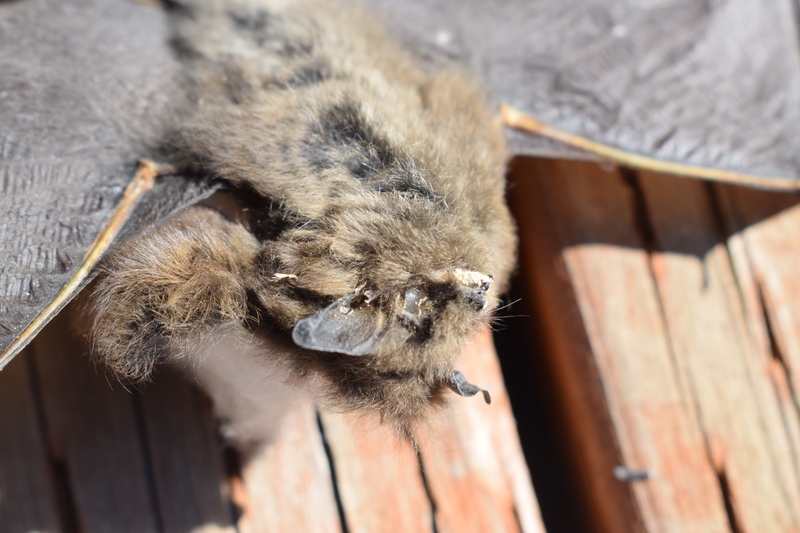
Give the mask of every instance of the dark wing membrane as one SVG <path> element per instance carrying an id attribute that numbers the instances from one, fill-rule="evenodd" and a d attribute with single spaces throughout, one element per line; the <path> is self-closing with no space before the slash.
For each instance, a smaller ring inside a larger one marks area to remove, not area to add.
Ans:
<path id="1" fill-rule="evenodd" d="M 113 214 L 141 158 L 149 156 L 148 148 L 164 134 L 180 94 L 177 62 L 171 56 L 164 13 L 156 9 L 121 0 L 100 0 L 96 2 L 30 0 L 0 4 L 0 152 L 0 346 L 2 354 L 48 305 L 77 270 L 93 241 Z M 169 215 L 211 193 L 214 185 L 174 177 L 160 183 L 145 199 L 142 209 L 129 223 L 131 230 Z"/>
<path id="2" fill-rule="evenodd" d="M 797 189 L 800 178 L 800 55 L 796 40 L 797 20 L 792 0 L 730 0 L 719 4 L 705 0 L 674 0 L 654 2 L 623 2 L 608 0 L 506 0 L 500 3 L 477 0 L 404 0 L 371 0 L 385 11 L 392 25 L 422 56 L 434 62 L 461 58 L 483 77 L 495 100 L 506 103 L 549 126 L 623 151 L 696 167 L 717 169 L 756 177 L 751 179 L 728 176 L 725 181 L 778 189 Z M 521 154 L 590 159 L 596 157 L 547 139 L 509 131 L 514 152 Z"/>

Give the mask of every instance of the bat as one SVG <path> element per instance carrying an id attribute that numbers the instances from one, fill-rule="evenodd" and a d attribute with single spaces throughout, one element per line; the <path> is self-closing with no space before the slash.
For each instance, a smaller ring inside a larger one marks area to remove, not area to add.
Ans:
<path id="1" fill-rule="evenodd" d="M 99 266 L 99 275 L 79 299 L 81 328 L 96 356 L 126 380 L 146 380 L 159 362 L 181 363 L 199 374 L 226 419 L 254 416 L 237 408 L 258 392 L 241 386 L 241 373 L 257 372 L 259 364 L 281 366 L 292 382 L 315 381 L 315 396 L 331 409 L 376 411 L 405 435 L 451 390 L 463 396 L 489 395 L 453 368 L 463 344 L 491 319 L 514 263 L 515 230 L 504 200 L 507 151 L 498 115 L 476 83 L 456 65 L 426 73 L 368 12 L 346 2 L 306 0 L 290 3 L 268 0 L 180 0 L 167 3 L 174 30 L 174 47 L 185 73 L 187 96 L 172 127 L 158 147 L 159 164 L 169 164 L 167 173 L 199 176 L 228 183 L 227 190 L 167 221 L 117 244 Z M 208 360 L 222 339 L 233 347 L 221 362 Z M 230 428 L 243 428 L 248 422 L 233 420 Z"/>
<path id="2" fill-rule="evenodd" d="M 454 203 L 451 186 L 474 175 L 474 167 L 455 179 L 448 170 L 499 159 L 503 150 L 472 81 L 452 82 L 462 74 L 430 57 L 458 58 L 478 72 L 495 99 L 534 114 L 540 123 L 505 111 L 509 125 L 537 124 L 530 130 L 626 163 L 643 164 L 596 141 L 661 158 L 686 153 L 693 175 L 772 187 L 766 176 L 780 176 L 781 188 L 794 188 L 793 134 L 765 143 L 763 139 L 796 127 L 795 111 L 772 115 L 777 100 L 796 111 L 795 63 L 790 55 L 772 53 L 794 39 L 793 32 L 772 31 L 784 17 L 778 5 L 748 13 L 746 26 L 726 22 L 746 5 L 724 10 L 697 10 L 691 1 L 621 11 L 601 1 L 592 10 L 555 0 L 533 6 L 513 0 L 502 5 L 372 1 L 388 14 L 403 44 L 399 47 L 367 13 L 309 2 L 296 5 L 171 2 L 168 29 L 164 12 L 121 0 L 49 3 L 29 1 L 3 3 L 0 55 L 4 74 L 0 81 L 0 210 L 6 215 L 0 227 L 0 368 L 22 349 L 50 318 L 99 272 L 93 291 L 111 278 L 110 267 L 147 234 L 164 243 L 226 235 L 211 262 L 235 259 L 216 279 L 244 289 L 219 302 L 174 290 L 168 302 L 196 296 L 195 315 L 156 314 L 181 307 L 148 304 L 142 307 L 154 320 L 152 335 L 130 335 L 143 348 L 138 358 L 108 356 L 129 353 L 107 347 L 126 340 L 86 328 L 106 360 L 125 376 L 147 376 L 158 360 L 194 360 L 196 369 L 217 368 L 210 381 L 219 382 L 226 367 L 210 356 L 227 338 L 241 344 L 235 366 L 250 369 L 226 380 L 239 384 L 269 361 L 288 361 L 298 381 L 328 375 L 330 403 L 392 411 L 382 397 L 363 395 L 368 389 L 353 381 L 357 395 L 348 397 L 336 375 L 353 375 L 348 365 L 359 367 L 398 343 L 398 315 L 413 330 L 405 305 L 432 326 L 457 322 L 453 313 L 429 314 L 433 300 L 419 286 L 353 287 L 353 279 L 365 279 L 373 258 L 343 266 L 340 247 L 330 247 L 335 276 L 325 277 L 321 256 L 302 265 L 321 265 L 302 280 L 280 251 L 283 237 L 318 229 L 324 217 L 309 207 L 326 205 L 325 195 L 349 198 L 348 171 L 362 189 L 389 190 L 412 204 L 431 190 L 455 219 L 468 220 L 470 209 L 484 209 L 470 199 L 480 186 Z M 344 111 L 339 135 L 297 133 L 313 118 L 322 125 L 320 107 L 299 112 L 265 111 L 281 97 L 329 91 L 335 81 L 360 104 L 353 123 Z M 477 224 L 462 233 L 487 238 L 474 248 L 497 246 L 496 266 L 450 264 L 436 271 L 492 307 L 507 275 L 510 246 L 493 241 L 492 230 L 474 232 Z M 304 169 L 275 164 L 304 161 L 298 149 L 311 139 L 324 150 L 303 154 L 318 162 L 321 185 L 301 189 L 290 177 Z M 125 182 L 142 156 L 174 165 L 177 173 L 151 181 L 141 171 L 122 202 Z M 514 153 L 565 154 L 563 147 L 510 133 Z M 382 157 L 388 154 L 422 169 L 408 185 L 394 179 Z M 708 43 L 758 43 L 762 53 L 720 57 Z M 273 154 L 284 145 L 293 157 L 271 159 L 269 183 L 246 171 L 264 163 L 252 154 Z M 258 108 L 276 121 L 273 132 L 262 135 L 240 113 Z M 434 334 L 426 347 L 406 352 L 425 363 L 447 359 Z M 783 73 L 768 87 L 738 83 L 744 62 L 749 72 Z M 454 371 L 441 382 L 467 395 L 479 391 Z M 408 230 L 401 239 L 423 260 L 432 258 L 418 250 L 427 239 Z M 657 76 L 631 76 L 662 55 L 664 45 L 669 50 Z M 157 229 L 152 226 L 222 189 L 229 189 Z M 128 236 L 99 269 L 93 267 L 122 232 Z M 751 181 L 741 174 L 698 173 L 702 166 L 752 173 Z M 765 132 L 738 137 L 739 124 L 762 125 Z M 711 113 L 706 95 L 724 85 L 737 88 L 714 99 Z M 100 308 L 85 305 L 91 292 L 83 292 L 86 319 L 99 317 Z M 410 420 L 428 408 L 402 401 Z M 340 332 L 348 340 L 345 351 L 328 351 Z M 228 255 L 225 246 L 234 241 L 247 244 L 241 253 Z M 361 125 L 388 141 L 383 145 L 362 134 Z M 335 372 L 320 369 L 334 357 L 343 367 Z M 421 109 L 402 88 L 419 91 Z M 502 205 L 493 211 L 497 229 L 504 217 Z M 429 178 L 435 162 L 442 169 L 441 180 Z M 46 47 L 55 41 L 66 55 L 55 55 Z M 773 57 L 786 58 L 785 68 L 775 70 Z M 754 57 L 773 58 L 757 66 L 747 63 Z M 378 98 L 380 79 L 392 88 Z M 495 276 L 488 290 L 480 294 L 488 274 Z M 483 155 L 462 139 L 487 147 Z M 464 335 L 444 335 L 452 346 Z M 164 44 L 171 31 L 175 54 Z M 716 138 L 707 149 L 697 138 Z M 348 318 L 331 328 L 329 317 Z M 295 239 L 295 251 L 312 247 Z M 102 220 L 112 220 L 98 235 Z M 686 71 L 707 73 L 686 78 Z M 189 87 L 188 99 L 175 109 Z"/>

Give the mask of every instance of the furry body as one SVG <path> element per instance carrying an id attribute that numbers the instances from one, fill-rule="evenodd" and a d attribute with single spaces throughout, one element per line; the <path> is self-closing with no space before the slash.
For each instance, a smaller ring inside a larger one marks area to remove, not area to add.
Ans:
<path id="1" fill-rule="evenodd" d="M 382 28 L 359 10 L 332 2 L 261 0 L 192 0 L 173 4 L 177 51 L 187 68 L 191 96 L 174 134 L 164 142 L 164 158 L 184 172 L 214 176 L 231 182 L 239 209 L 233 213 L 197 206 L 160 228 L 127 240 L 110 255 L 86 302 L 96 351 L 126 378 L 144 379 L 158 361 L 190 356 L 202 364 L 203 353 L 185 348 L 220 328 L 245 332 L 255 339 L 269 337 L 282 348 L 263 349 L 264 360 L 282 358 L 292 376 L 322 376 L 328 404 L 349 409 L 373 408 L 405 430 L 453 385 L 454 361 L 466 339 L 488 320 L 512 268 L 515 237 L 504 197 L 505 146 L 500 126 L 475 84 L 455 68 L 428 74 L 388 38 Z"/>

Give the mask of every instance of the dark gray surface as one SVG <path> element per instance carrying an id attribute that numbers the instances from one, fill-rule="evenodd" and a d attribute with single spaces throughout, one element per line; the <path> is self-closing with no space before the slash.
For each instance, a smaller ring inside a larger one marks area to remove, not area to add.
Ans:
<path id="1" fill-rule="evenodd" d="M 503 0 L 483 1 L 443 0 L 371 0 L 385 11 L 391 26 L 429 52 L 464 58 L 486 81 L 497 100 L 504 101 L 550 125 L 622 149 L 666 160 L 797 181 L 800 176 L 800 69 L 795 12 L 791 0 Z M 554 144 L 513 132 L 511 139 L 517 153 L 553 155 Z"/>
<path id="2" fill-rule="evenodd" d="M 90 243 L 111 214 L 124 189 L 135 173 L 138 159 L 149 155 L 147 145 L 159 139 L 176 102 L 178 65 L 168 52 L 166 23 L 161 11 L 119 0 L 76 0 L 64 1 L 28 0 L 0 5 L 0 215 L 0 351 L 7 347 L 53 297 L 77 268 Z M 133 222 L 139 226 L 191 203 L 207 193 L 205 184 L 176 186 L 176 178 L 158 184 Z"/>

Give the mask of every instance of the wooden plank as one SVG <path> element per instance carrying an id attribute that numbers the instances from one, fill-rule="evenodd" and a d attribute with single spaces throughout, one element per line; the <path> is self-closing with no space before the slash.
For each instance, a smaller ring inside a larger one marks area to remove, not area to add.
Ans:
<path id="1" fill-rule="evenodd" d="M 386 531 L 429 531 L 450 532 L 509 531 L 539 532 L 544 530 L 527 469 L 519 444 L 514 420 L 491 339 L 488 328 L 465 351 L 458 365 L 473 381 L 491 389 L 493 404 L 487 407 L 480 396 L 469 399 L 453 397 L 445 411 L 420 430 L 421 456 L 430 495 L 434 502 L 435 517 L 413 449 L 374 418 L 356 415 L 323 414 L 325 433 L 333 455 L 338 484 L 349 531 L 375 532 Z"/>
<path id="2" fill-rule="evenodd" d="M 546 342 L 553 358 L 554 378 L 562 382 L 563 397 L 575 438 L 575 460 L 584 465 L 585 501 L 599 531 L 729 531 L 719 480 L 710 462 L 692 397 L 675 362 L 651 268 L 638 225 L 635 193 L 622 179 L 621 174 L 586 163 L 527 161 L 512 196 L 521 225 L 531 224 L 534 231 L 523 231 L 522 253 L 534 279 L 532 294 L 545 327 Z M 614 462 L 631 469 L 651 472 L 653 479 L 624 485 L 613 477 Z M 564 324 L 579 318 L 585 332 Z"/>
<path id="3" fill-rule="evenodd" d="M 574 506 L 589 517 L 584 521 L 595 527 L 591 531 L 605 532 L 628 531 L 636 532 L 645 530 L 630 485 L 616 482 L 609 474 L 622 459 L 604 393 L 600 373 L 591 351 L 591 346 L 564 257 L 568 236 L 563 228 L 565 214 L 553 200 L 552 183 L 570 179 L 569 167 L 530 158 L 518 158 L 514 161 L 509 200 L 520 230 L 520 270 L 525 279 L 527 305 L 536 309 L 534 316 L 539 322 L 538 329 L 532 323 L 531 330 L 540 331 L 544 354 L 542 365 L 553 385 L 552 408 L 560 412 L 562 437 L 573 469 L 563 474 L 576 477 L 580 493 L 574 495 Z"/>
<path id="4" fill-rule="evenodd" d="M 47 438 L 55 458 L 65 466 L 74 515 L 81 531 L 139 532 L 160 530 L 154 496 L 150 489 L 149 472 L 142 436 L 138 430 L 133 396 L 116 383 L 113 388 L 107 377 L 82 356 L 83 346 L 72 336 L 65 310 L 33 341 L 32 347 L 46 425 Z"/>
<path id="5" fill-rule="evenodd" d="M 536 533 L 544 530 L 527 467 L 520 447 L 514 418 L 491 337 L 488 327 L 466 348 L 457 365 L 470 380 L 492 392 L 492 405 L 486 405 L 480 395 L 467 399 L 453 397 L 439 424 L 435 420 L 428 434 L 424 434 L 421 444 L 421 452 L 425 473 L 435 507 L 437 531 L 457 533 L 494 531 Z"/>
<path id="6" fill-rule="evenodd" d="M 265 446 L 243 465 L 241 484 L 234 482 L 234 497 L 243 512 L 237 525 L 241 533 L 278 533 L 283 532 L 334 533 L 341 532 L 341 521 L 337 508 L 330 468 L 318 427 L 316 415 L 312 405 L 304 403 L 291 410 L 282 421 L 276 441 Z"/>
<path id="7" fill-rule="evenodd" d="M 162 369 L 152 383 L 130 394 L 82 356 L 83 345 L 71 334 L 68 315 L 61 315 L 30 345 L 42 400 L 43 426 L 55 462 L 63 466 L 63 499 L 70 507 L 67 528 L 83 531 L 148 531 L 335 532 L 343 530 L 328 456 L 333 457 L 347 530 L 352 531 L 543 531 L 541 521 L 488 331 L 468 351 L 460 367 L 477 382 L 492 389 L 494 405 L 487 408 L 479 399 L 452 398 L 453 409 L 446 412 L 423 445 L 431 490 L 437 505 L 435 516 L 416 456 L 408 445 L 369 417 L 325 415 L 325 428 L 330 450 L 327 454 L 313 406 L 303 403 L 285 415 L 277 439 L 243 462 L 241 476 L 226 484 L 218 438 L 207 401 L 178 375 Z M 50 490 L 45 445 L 25 445 L 37 470 L 14 471 L 30 486 L 45 484 L 41 491 Z M 1 404 L 13 410 L 0 423 L 26 428 L 28 440 L 37 438 L 34 402 L 29 400 L 21 410 L 14 399 Z M 26 384 L 27 377 L 14 375 L 17 362 L 2 377 Z M 241 516 L 234 526 L 229 500 L 240 506 Z M 60 530 L 53 509 L 44 530 Z M 0 468 L 0 474 L 16 463 L 7 460 Z M 20 396 L 11 386 L 0 394 Z M 20 444 L 4 440 L 0 447 Z"/>
<path id="8" fill-rule="evenodd" d="M 800 205 L 800 199 L 797 195 L 779 194 L 733 187 L 716 187 L 730 236 L 729 243 L 734 264 L 740 279 L 752 279 L 755 285 L 744 287 L 753 291 L 744 294 L 752 299 L 747 300 L 749 310 L 768 319 L 774 338 L 774 356 L 779 359 L 778 364 L 785 367 L 793 392 L 800 390 L 800 337 L 796 334 L 800 320 L 800 279 L 797 275 L 797 264 L 800 257 L 800 243 L 796 237 Z M 762 342 L 769 342 L 766 334 L 762 334 Z M 763 310 L 759 304 L 763 298 Z"/>
<path id="9" fill-rule="evenodd" d="M 800 420 L 798 416 L 797 361 L 797 314 L 796 309 L 797 281 L 794 264 L 800 251 L 792 236 L 797 219 L 800 200 L 797 195 L 779 194 L 732 187 L 717 187 L 717 191 L 730 235 L 728 242 L 749 321 L 754 324 L 767 324 L 750 330 L 754 339 L 771 358 L 767 363 L 775 393 L 782 410 L 782 422 L 789 438 L 793 459 L 791 469 L 786 465 L 781 469 L 780 476 L 797 477 L 800 449 Z"/>
<path id="10" fill-rule="evenodd" d="M 57 501 L 45 445 L 35 407 L 35 398 L 32 390 L 29 369 L 30 348 L 22 351 L 0 374 L 0 531 L 11 533 L 24 533 L 32 531 L 56 532 L 61 530 L 58 515 Z"/>
<path id="11" fill-rule="evenodd" d="M 532 314 L 529 318 L 529 330 L 539 335 L 540 350 L 538 355 L 539 381 L 550 382 L 551 400 L 546 407 L 559 422 L 552 430 L 559 434 L 548 436 L 562 443 L 565 469 L 560 475 L 572 478 L 574 490 L 562 496 L 570 496 L 571 500 L 565 507 L 581 510 L 579 523 L 586 531 L 607 532 L 627 531 L 636 532 L 645 530 L 630 485 L 620 483 L 608 474 L 622 461 L 599 372 L 564 258 L 565 237 L 561 236 L 564 221 L 545 186 L 551 181 L 569 179 L 569 175 L 558 173 L 569 168 L 529 158 L 517 158 L 512 166 L 509 194 L 509 202 L 519 227 L 519 262 L 521 294 Z M 526 424 L 523 412 L 519 419 L 520 425 Z M 524 351 L 516 357 L 524 357 Z"/>
<path id="12" fill-rule="evenodd" d="M 231 511 L 230 490 L 224 472 L 222 447 L 209 400 L 176 371 L 165 366 L 158 374 L 154 382 L 144 388 L 140 398 L 146 435 L 153 469 L 154 482 L 161 522 L 165 531 L 192 531 L 198 533 L 232 533 L 235 529 Z"/>
<path id="13" fill-rule="evenodd" d="M 711 462 L 720 480 L 732 525 L 740 531 L 800 531 L 800 486 L 796 470 L 788 466 L 797 463 L 792 450 L 799 442 L 791 442 L 782 422 L 782 409 L 775 392 L 770 366 L 771 356 L 768 344 L 756 340 L 765 338 L 763 317 L 744 311 L 741 286 L 752 285 L 752 276 L 736 277 L 718 222 L 708 186 L 700 182 L 642 172 L 640 181 L 659 251 L 653 253 L 653 268 L 677 365 L 695 404 Z"/>
<path id="14" fill-rule="evenodd" d="M 796 373 L 800 359 L 800 343 L 797 326 L 800 322 L 800 311 L 796 299 L 800 293 L 795 264 L 800 254 L 800 247 L 793 236 L 800 215 L 798 195 L 779 194 L 733 187 L 715 187 L 730 237 L 728 244 L 752 338 L 751 342 L 759 348 L 759 371 L 756 375 L 770 383 L 770 391 L 780 408 L 779 420 L 774 424 L 780 426 L 779 431 L 770 426 L 773 450 L 777 457 L 791 459 L 782 461 L 779 469 L 770 473 L 786 488 L 781 500 L 793 506 L 781 515 L 788 524 L 783 530 L 800 531 L 798 516 L 800 509 L 796 502 L 798 482 L 800 475 L 800 419 L 798 415 L 798 381 Z"/>
<path id="15" fill-rule="evenodd" d="M 386 426 L 382 426 L 376 417 L 325 413 L 322 417 L 326 440 L 330 447 L 338 485 L 348 531 L 352 533 L 373 533 L 402 531 L 433 532 L 433 514 L 415 455 L 409 443 L 403 441 Z"/>

